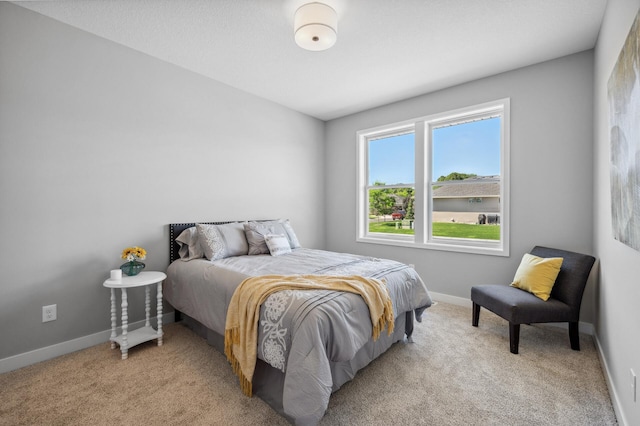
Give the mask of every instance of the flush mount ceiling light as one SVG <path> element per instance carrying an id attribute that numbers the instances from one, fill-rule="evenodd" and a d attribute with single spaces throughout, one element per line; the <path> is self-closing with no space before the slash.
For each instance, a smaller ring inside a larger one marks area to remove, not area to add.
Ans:
<path id="1" fill-rule="evenodd" d="M 294 20 L 295 40 L 298 45 L 306 50 L 317 51 L 325 50 L 333 46 L 337 39 L 337 13 L 333 8 L 323 3 L 314 2 L 303 5 L 295 12 Z"/>

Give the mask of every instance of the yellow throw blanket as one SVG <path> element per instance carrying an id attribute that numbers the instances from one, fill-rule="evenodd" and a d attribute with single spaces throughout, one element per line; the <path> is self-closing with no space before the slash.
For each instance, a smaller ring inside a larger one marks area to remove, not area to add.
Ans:
<path id="1" fill-rule="evenodd" d="M 232 366 L 234 372 L 239 378 L 242 391 L 248 396 L 252 396 L 252 380 L 257 358 L 258 325 L 261 304 L 274 292 L 286 290 L 329 290 L 349 292 L 361 295 L 368 306 L 373 329 L 372 336 L 375 341 L 386 326 L 389 335 L 393 332 L 394 322 L 392 302 L 386 287 L 386 282 L 375 279 L 358 276 L 302 275 L 265 275 L 245 279 L 234 292 L 227 313 L 225 331 L 225 354 Z"/>

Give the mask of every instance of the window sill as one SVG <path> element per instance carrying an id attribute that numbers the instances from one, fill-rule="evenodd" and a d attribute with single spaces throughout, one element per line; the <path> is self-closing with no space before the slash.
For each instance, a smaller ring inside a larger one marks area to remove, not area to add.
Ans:
<path id="1" fill-rule="evenodd" d="M 370 235 L 363 237 L 359 237 L 355 240 L 360 243 L 376 244 L 421 249 L 455 252 L 485 255 L 509 257 L 509 249 L 498 243 L 486 242 L 479 244 L 474 240 L 473 245 L 462 241 L 443 239 L 439 242 L 438 240 L 425 243 L 416 243 L 413 236 L 391 235 L 384 235 L 374 236 Z"/>

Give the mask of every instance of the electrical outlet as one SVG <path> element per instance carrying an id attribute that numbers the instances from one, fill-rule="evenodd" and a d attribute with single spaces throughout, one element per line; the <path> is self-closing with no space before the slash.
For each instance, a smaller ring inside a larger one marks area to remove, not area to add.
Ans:
<path id="1" fill-rule="evenodd" d="M 630 369 L 630 386 L 631 384 L 633 403 L 637 402 L 637 378 L 635 373 L 633 369 Z"/>
<path id="2" fill-rule="evenodd" d="M 53 321 L 57 319 L 57 306 L 58 305 L 54 304 L 53 305 L 43 306 L 42 309 L 42 323 L 46 322 Z"/>

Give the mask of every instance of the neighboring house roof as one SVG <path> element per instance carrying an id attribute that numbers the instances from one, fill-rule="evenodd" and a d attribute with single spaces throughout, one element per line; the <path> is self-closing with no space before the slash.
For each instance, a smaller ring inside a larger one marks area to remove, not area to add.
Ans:
<path id="1" fill-rule="evenodd" d="M 500 197 L 500 182 L 486 182 L 485 180 L 498 178 L 495 176 L 488 176 L 486 177 L 477 177 L 465 179 L 464 184 L 452 185 L 443 185 L 434 190 L 433 195 L 434 198 L 455 198 L 488 197 Z"/>

